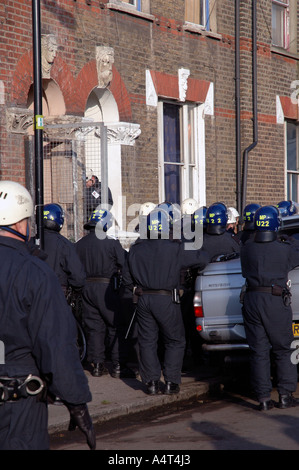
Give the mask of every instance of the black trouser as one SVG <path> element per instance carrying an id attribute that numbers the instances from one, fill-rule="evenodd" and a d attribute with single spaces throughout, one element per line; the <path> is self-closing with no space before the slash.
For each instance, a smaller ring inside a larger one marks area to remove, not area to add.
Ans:
<path id="1" fill-rule="evenodd" d="M 186 342 L 186 353 L 191 352 L 193 361 L 198 364 L 202 355 L 201 345 L 202 341 L 196 329 L 196 326 L 193 306 L 194 290 L 192 289 L 186 289 L 181 297 L 181 308 L 185 330 Z"/>
<path id="2" fill-rule="evenodd" d="M 105 359 L 106 345 L 110 348 L 111 359 L 114 363 L 119 361 L 118 327 L 120 311 L 120 303 L 118 293 L 114 290 L 112 282 L 108 284 L 95 281 L 93 282 L 88 282 L 84 290 L 82 298 L 82 313 L 85 331 L 87 338 L 87 362 L 103 363 Z"/>
<path id="3" fill-rule="evenodd" d="M 120 363 L 125 364 L 131 362 L 135 363 L 139 361 L 138 340 L 136 314 L 135 312 L 137 305 L 133 303 L 132 295 L 132 291 L 121 286 L 120 292 L 121 308 L 121 312 L 119 326 L 119 345 Z"/>
<path id="4" fill-rule="evenodd" d="M 170 381 L 178 384 L 181 383 L 181 371 L 184 354 L 185 344 L 185 334 L 180 305 L 173 302 L 171 295 L 149 294 L 144 294 L 139 298 L 137 311 L 138 331 L 138 336 L 140 359 L 140 374 L 143 382 L 147 383 L 152 380 L 159 380 L 161 375 L 161 366 L 163 374 L 165 381 Z M 163 364 L 161 365 L 158 356 L 158 342 L 159 336 L 163 342 L 164 352 Z"/>
<path id="5" fill-rule="evenodd" d="M 38 401 L 37 397 L 29 397 L 27 398 L 22 398 L 14 402 L 6 402 L 0 405 L 0 450 L 49 450 L 48 422 L 48 416 L 47 403 Z"/>
<path id="6" fill-rule="evenodd" d="M 283 302 L 282 297 L 272 295 L 267 293 L 254 292 L 250 292 L 245 295 L 243 308 L 244 324 L 248 343 L 250 348 L 252 385 L 258 401 L 268 400 L 272 391 L 270 357 L 270 349 L 271 349 L 275 363 L 277 375 L 277 389 L 279 394 L 291 393 L 295 391 L 297 386 L 297 366 L 292 363 L 291 358 L 292 351 L 291 344 L 294 338 L 292 328 L 292 311 L 290 307 L 286 307 Z"/>

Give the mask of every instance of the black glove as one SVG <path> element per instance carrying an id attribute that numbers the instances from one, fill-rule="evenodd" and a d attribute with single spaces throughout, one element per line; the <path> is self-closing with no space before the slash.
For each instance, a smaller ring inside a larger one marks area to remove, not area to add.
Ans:
<path id="1" fill-rule="evenodd" d="M 81 431 L 85 434 L 88 446 L 92 450 L 96 450 L 96 437 L 91 418 L 89 414 L 88 408 L 86 404 L 74 405 L 66 404 L 67 407 L 70 413 L 70 421 L 68 430 L 71 431 L 75 430 L 77 426 Z"/>

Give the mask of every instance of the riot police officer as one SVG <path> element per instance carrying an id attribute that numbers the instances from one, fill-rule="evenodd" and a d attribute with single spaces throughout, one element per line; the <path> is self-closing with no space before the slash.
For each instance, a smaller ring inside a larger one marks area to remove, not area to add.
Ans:
<path id="1" fill-rule="evenodd" d="M 206 206 L 202 206 L 195 210 L 192 217 L 194 226 L 194 228 L 197 224 L 200 226 L 202 226 L 203 233 L 205 233 L 206 232 L 207 222 L 206 218 L 207 208 Z"/>
<path id="2" fill-rule="evenodd" d="M 182 209 L 181 207 L 182 217 L 183 217 L 186 215 L 192 215 L 199 207 L 199 205 L 197 201 L 193 198 L 186 198 L 182 203 Z"/>
<path id="3" fill-rule="evenodd" d="M 254 225 L 254 216 L 256 211 L 261 207 L 259 204 L 251 203 L 247 205 L 246 205 L 243 211 L 243 227 L 241 232 L 240 233 L 240 241 L 244 244 L 248 239 L 249 238 L 253 237 L 255 232 Z"/>
<path id="4" fill-rule="evenodd" d="M 56 276 L 43 260 L 30 254 L 28 244 L 30 237 L 30 218 L 33 214 L 33 203 L 29 192 L 20 184 L 10 181 L 0 181 L 0 250 L 1 260 L 0 297 L 0 341 L 5 347 L 5 362 L 0 364 L 0 450 L 40 450 L 49 448 L 49 440 L 47 428 L 48 420 L 46 389 L 60 398 L 69 409 L 71 417 L 70 428 L 74 429 L 76 425 L 85 433 L 89 447 L 95 449 L 95 437 L 91 420 L 86 403 L 91 400 L 91 394 L 88 386 L 88 382 L 81 365 L 76 342 L 76 324 Z"/>
<path id="5" fill-rule="evenodd" d="M 235 210 L 232 210 L 235 208 L 228 208 L 227 210 L 228 218 L 227 223 L 226 230 L 230 235 L 231 233 L 232 238 L 234 238 L 237 243 L 240 243 L 240 240 L 238 230 L 238 218 L 235 214 L 235 211 L 238 212 Z"/>
<path id="6" fill-rule="evenodd" d="M 206 231 L 203 237 L 203 247 L 209 254 L 211 258 L 211 261 L 216 261 L 219 256 L 223 255 L 227 255 L 240 252 L 240 248 L 239 244 L 236 240 L 226 229 L 228 217 L 227 210 L 225 204 L 217 202 L 208 207 L 206 214 Z"/>
<path id="7" fill-rule="evenodd" d="M 82 290 L 85 282 L 86 275 L 82 264 L 76 252 L 75 245 L 60 233 L 61 230 L 64 224 L 64 212 L 62 208 L 59 204 L 51 203 L 44 206 L 43 214 L 44 232 L 44 246 L 43 248 L 47 255 L 46 261 L 56 274 L 64 291 L 65 295 L 70 287 L 77 293 Z"/>
<path id="8" fill-rule="evenodd" d="M 182 204 L 181 231 L 182 229 L 182 239 L 188 242 L 194 239 L 194 216 L 195 212 L 199 209 L 199 205 L 196 200 L 192 198 L 188 198 L 183 201 Z"/>
<path id="9" fill-rule="evenodd" d="M 278 407 L 283 408 L 298 405 L 298 401 L 292 395 L 297 386 L 297 366 L 291 361 L 291 344 L 293 340 L 292 323 L 292 310 L 290 304 L 290 294 L 288 284 L 288 272 L 299 265 L 299 242 L 294 240 L 288 241 L 284 236 L 281 240 L 276 234 L 281 223 L 278 209 L 273 206 L 265 206 L 258 209 L 255 214 L 255 235 L 253 239 L 249 239 L 241 248 L 241 257 L 242 275 L 246 279 L 247 289 L 244 296 L 243 311 L 244 322 L 247 340 L 250 348 L 250 354 L 252 381 L 252 386 L 261 410 L 267 410 L 273 408 L 274 404 L 271 398 L 272 386 L 270 368 L 270 349 L 275 360 L 277 379 L 277 390 L 279 394 L 279 400 Z"/>
<path id="10" fill-rule="evenodd" d="M 77 252 L 86 272 L 86 282 L 82 296 L 82 315 L 87 335 L 87 361 L 93 365 L 92 375 L 99 377 L 108 371 L 104 366 L 106 346 L 106 332 L 109 345 L 113 369 L 112 377 L 120 377 L 120 368 L 118 328 L 121 307 L 118 292 L 118 276 L 123 267 L 125 260 L 125 251 L 118 240 L 107 235 L 107 231 L 112 225 L 112 214 L 99 206 L 93 213 L 84 228 L 90 232 L 76 243 Z"/>
<path id="11" fill-rule="evenodd" d="M 139 232 L 141 238 L 145 238 L 146 236 L 146 224 L 147 216 L 156 206 L 157 205 L 152 202 L 148 201 L 142 204 L 141 205 L 139 211 L 139 222 L 135 228 L 135 232 Z"/>
<path id="12" fill-rule="evenodd" d="M 180 282 L 180 271 L 185 266 L 197 266 L 202 270 L 209 261 L 208 254 L 202 250 L 184 250 L 184 244 L 179 240 L 174 240 L 168 236 L 171 232 L 169 214 L 162 209 L 157 208 L 148 215 L 148 226 L 147 239 L 139 239 L 131 246 L 128 257 L 126 271 L 123 278 L 124 284 L 134 286 L 134 291 L 138 298 L 137 309 L 138 336 L 140 360 L 140 375 L 147 388 L 147 392 L 152 395 L 159 393 L 159 382 L 162 368 L 165 384 L 165 394 L 178 393 L 180 389 L 181 375 L 181 370 L 185 347 L 185 332 L 179 302 L 178 290 Z M 162 339 L 164 350 L 163 364 L 160 363 L 158 353 L 158 338 Z"/>
<path id="13" fill-rule="evenodd" d="M 199 364 L 202 354 L 201 345 L 201 340 L 196 329 L 194 312 L 193 311 L 194 285 L 198 269 L 191 267 L 186 267 L 181 270 L 181 291 L 180 304 L 185 328 L 186 346 L 183 366 L 183 370 L 189 369 L 191 364 Z M 198 203 L 193 199 L 188 199 L 182 202 L 182 240 L 187 248 L 199 249 L 202 245 L 203 235 L 206 225 L 206 206 L 198 207 Z"/>

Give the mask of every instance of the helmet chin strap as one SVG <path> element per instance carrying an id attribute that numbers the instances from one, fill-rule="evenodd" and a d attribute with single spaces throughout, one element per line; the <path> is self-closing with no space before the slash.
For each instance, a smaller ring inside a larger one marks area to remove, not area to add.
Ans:
<path id="1" fill-rule="evenodd" d="M 11 233 L 22 239 L 23 241 L 28 242 L 29 240 L 29 224 L 27 223 L 26 231 L 26 235 L 24 235 L 21 233 L 15 230 L 8 226 L 0 226 L 0 229 Z"/>

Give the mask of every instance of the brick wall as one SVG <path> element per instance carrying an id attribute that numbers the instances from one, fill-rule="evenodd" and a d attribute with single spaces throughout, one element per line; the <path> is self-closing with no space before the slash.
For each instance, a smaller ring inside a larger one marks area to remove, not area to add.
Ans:
<path id="1" fill-rule="evenodd" d="M 151 0 L 150 13 L 155 16 L 153 20 L 106 8 L 107 1 L 66 0 L 58 2 L 41 2 L 42 34 L 55 34 L 59 44 L 59 50 L 53 67 L 52 76 L 61 89 L 65 99 L 68 114 L 83 115 L 88 95 L 96 84 L 95 65 L 95 46 L 102 45 L 113 47 L 115 52 L 114 79 L 111 90 L 116 98 L 123 118 L 140 124 L 142 132 L 134 147 L 122 147 L 122 176 L 123 188 L 128 204 L 149 200 L 158 201 L 157 118 L 157 110 L 145 104 L 145 69 L 177 76 L 178 68 L 185 67 L 191 70 L 190 79 L 213 82 L 215 91 L 215 116 L 206 116 L 206 183 L 207 205 L 219 199 L 230 205 L 236 205 L 235 93 L 235 19 L 234 2 L 227 0 L 216 2 L 217 35 L 207 36 L 190 32 L 184 30 L 184 0 L 169 1 Z M 297 60 L 270 51 L 271 41 L 271 1 L 257 3 L 258 27 L 257 31 L 258 49 L 258 146 L 249 154 L 249 169 L 247 183 L 247 202 L 274 203 L 284 198 L 284 141 L 283 126 L 276 124 L 276 96 L 290 96 L 290 83 L 298 77 Z M 23 145 L 23 136 L 9 134 L 6 130 L 6 108 L 17 106 L 26 106 L 26 99 L 32 80 L 32 53 L 31 2 L 14 1 L 12 5 L 0 5 L 1 32 L 0 37 L 1 61 L 0 70 L 5 89 L 4 103 L 0 103 L 0 178 L 12 178 L 17 174 L 19 179 L 25 178 L 25 167 Z M 241 70 L 241 123 L 242 153 L 252 140 L 252 73 L 251 2 L 240 2 Z"/>

